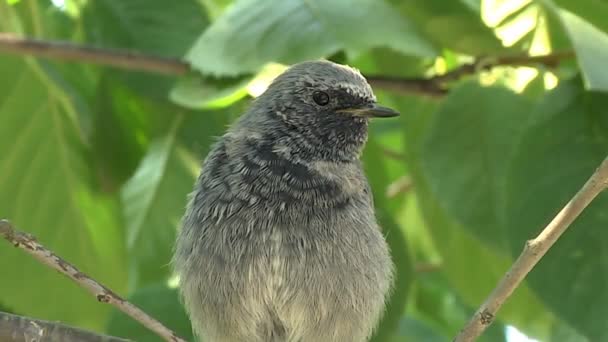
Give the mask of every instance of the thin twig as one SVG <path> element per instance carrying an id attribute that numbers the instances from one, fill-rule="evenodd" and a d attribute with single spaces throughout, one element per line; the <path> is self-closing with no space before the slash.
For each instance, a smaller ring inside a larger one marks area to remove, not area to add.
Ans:
<path id="1" fill-rule="evenodd" d="M 54 342 L 58 341 L 65 342 L 130 342 L 130 340 L 112 336 L 99 334 L 89 331 L 55 322 L 42 320 L 0 312 L 0 341 L 25 342 L 30 342 L 34 341 L 43 342 Z"/>
<path id="2" fill-rule="evenodd" d="M 394 160 L 400 161 L 404 161 L 407 159 L 406 158 L 405 154 L 402 153 L 386 147 L 382 147 L 382 153 L 387 157 Z"/>
<path id="3" fill-rule="evenodd" d="M 607 157 L 580 190 L 555 217 L 536 238 L 527 241 L 521 254 L 493 291 L 462 330 L 458 334 L 453 341 L 458 342 L 465 342 L 474 341 L 493 321 L 497 312 L 525 277 L 578 216 L 592 201 L 600 193 L 608 186 L 608 159 Z"/>
<path id="4" fill-rule="evenodd" d="M 399 195 L 401 195 L 409 192 L 413 186 L 412 179 L 408 176 L 402 176 L 390 184 L 388 186 L 386 190 L 386 198 L 393 198 Z"/>
<path id="5" fill-rule="evenodd" d="M 123 69 L 174 75 L 179 75 L 186 74 L 190 69 L 189 65 L 181 60 L 147 55 L 132 51 L 100 48 L 97 47 L 76 45 L 68 42 L 58 41 L 48 41 L 26 38 L 21 38 L 9 33 L 0 33 L 0 51 L 4 52 L 22 54 L 29 54 L 33 56 L 61 60 L 87 62 L 87 63 L 110 66 Z"/>
<path id="6" fill-rule="evenodd" d="M 122 298 L 111 290 L 83 273 L 74 266 L 52 252 L 36 241 L 34 237 L 28 234 L 15 230 L 9 221 L 4 220 L 0 220 L 0 233 L 4 238 L 15 246 L 25 251 L 44 264 L 67 276 L 94 295 L 98 301 L 111 304 L 143 325 L 167 341 L 176 342 L 184 342 L 186 341 L 178 337 L 175 333 L 134 305 Z"/>
<path id="7" fill-rule="evenodd" d="M 9 53 L 28 54 L 33 56 L 61 60 L 78 61 L 136 71 L 142 71 L 174 75 L 182 75 L 188 73 L 191 69 L 188 63 L 180 59 L 152 56 L 130 51 L 114 49 L 107 49 L 89 46 L 77 45 L 62 41 L 48 41 L 26 38 L 22 38 L 10 33 L 0 33 L 0 51 Z M 562 60 L 574 58 L 575 54 L 571 51 L 565 51 L 539 56 L 531 56 L 526 54 L 494 57 L 479 57 L 472 63 L 462 65 L 449 72 L 429 77 L 416 77 L 410 78 L 376 75 L 366 75 L 368 82 L 374 87 L 383 89 L 400 94 L 421 94 L 432 97 L 440 97 L 448 93 L 447 83 L 457 80 L 465 76 L 474 74 L 481 70 L 487 70 L 494 67 L 503 66 L 543 65 L 547 67 L 556 67 Z"/>
<path id="8" fill-rule="evenodd" d="M 417 274 L 432 273 L 441 270 L 442 266 L 441 264 L 437 263 L 426 262 L 422 262 L 420 263 L 416 263 L 414 266 L 414 272 Z"/>

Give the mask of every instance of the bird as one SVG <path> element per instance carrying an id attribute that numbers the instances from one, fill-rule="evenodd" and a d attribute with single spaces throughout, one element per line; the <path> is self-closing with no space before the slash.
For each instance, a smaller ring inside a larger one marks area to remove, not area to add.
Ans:
<path id="1" fill-rule="evenodd" d="M 370 119 L 398 116 L 399 112 L 378 104 L 372 89 L 362 74 L 352 67 L 321 59 L 301 62 L 291 66 L 273 80 L 263 94 L 252 100 L 247 110 L 216 140 L 202 163 L 202 170 L 189 197 L 175 244 L 172 263 L 179 280 L 179 291 L 196 336 L 207 342 L 362 342 L 370 339 L 382 317 L 394 284 L 394 265 L 386 239 L 375 217 L 373 197 L 360 157 L 368 137 L 368 127 Z"/>

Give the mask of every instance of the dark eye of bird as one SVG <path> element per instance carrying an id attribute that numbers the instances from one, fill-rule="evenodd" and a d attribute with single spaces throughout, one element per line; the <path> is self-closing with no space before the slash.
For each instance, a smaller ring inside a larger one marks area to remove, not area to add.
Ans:
<path id="1" fill-rule="evenodd" d="M 329 102 L 329 96 L 327 93 L 320 91 L 315 91 L 313 94 L 313 99 L 318 105 L 323 106 L 327 105 Z"/>

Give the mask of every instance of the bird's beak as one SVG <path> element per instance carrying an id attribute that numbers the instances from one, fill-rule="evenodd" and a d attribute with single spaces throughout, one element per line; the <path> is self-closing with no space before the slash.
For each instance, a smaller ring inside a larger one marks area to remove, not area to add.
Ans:
<path id="1" fill-rule="evenodd" d="M 395 117 L 400 115 L 399 112 L 387 107 L 382 106 L 375 104 L 371 104 L 364 107 L 349 108 L 337 110 L 338 113 L 343 113 L 352 115 L 358 117 L 363 117 L 367 118 L 376 117 L 382 118 Z"/>

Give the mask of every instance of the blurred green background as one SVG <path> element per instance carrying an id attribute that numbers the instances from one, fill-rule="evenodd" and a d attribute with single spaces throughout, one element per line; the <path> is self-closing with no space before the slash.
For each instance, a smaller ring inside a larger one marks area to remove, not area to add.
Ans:
<path id="1" fill-rule="evenodd" d="M 327 58 L 359 68 L 370 79 L 381 103 L 401 111 L 400 119 L 374 122 L 363 160 L 375 194 L 377 210 L 398 267 L 398 284 L 374 341 L 449 341 L 493 288 L 521 250 L 526 239 L 533 238 L 578 189 L 608 152 L 608 1 L 604 0 L 258 0 L 0 0 L 0 31 L 45 40 L 57 40 L 186 60 L 193 68 L 186 76 L 122 70 L 77 61 L 53 61 L 0 52 L 0 215 L 118 293 L 129 298 L 183 336 L 192 340 L 189 324 L 179 302 L 168 262 L 177 226 L 200 165 L 210 145 L 286 65 L 308 59 Z M 601 195 L 573 225 L 511 297 L 482 341 L 524 341 L 514 331 L 542 341 L 608 341 L 608 197 Z M 8 244 L 0 244 L 0 307 L 5 311 L 66 323 L 139 341 L 160 340 L 136 323 L 94 299 L 75 284 Z M 431 78 L 478 60 L 465 75 L 438 82 Z M 520 63 L 530 55 L 552 55 L 543 63 Z M 387 89 L 383 76 L 402 86 L 401 90 Z M 518 63 L 505 61 L 504 56 L 519 56 Z M 412 84 L 430 87 L 413 91 Z"/>

